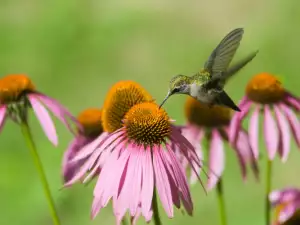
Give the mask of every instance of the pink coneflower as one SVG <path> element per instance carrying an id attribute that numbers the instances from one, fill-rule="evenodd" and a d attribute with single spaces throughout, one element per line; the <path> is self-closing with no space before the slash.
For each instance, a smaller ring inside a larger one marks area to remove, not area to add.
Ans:
<path id="1" fill-rule="evenodd" d="M 92 217 L 94 218 L 101 209 L 107 205 L 111 198 L 113 201 L 113 208 L 118 225 L 128 210 L 133 219 L 132 222 L 135 223 L 139 215 L 143 215 L 148 222 L 152 217 L 152 213 L 157 213 L 156 196 L 155 188 L 166 212 L 169 217 L 173 217 L 173 205 L 179 208 L 182 203 L 188 214 L 192 214 L 193 209 L 193 205 L 186 177 L 183 169 L 175 154 L 173 146 L 177 146 L 191 164 L 192 168 L 196 171 L 196 167 L 200 167 L 200 160 L 196 154 L 193 147 L 180 133 L 178 129 L 171 124 L 171 121 L 166 112 L 153 102 L 148 102 L 144 99 L 141 103 L 134 104 L 127 112 L 121 122 L 121 127 L 109 135 L 105 140 L 98 144 L 98 148 L 92 150 L 86 148 L 87 153 L 93 152 L 89 160 L 89 164 L 98 163 L 97 158 L 103 154 L 109 155 L 103 166 L 94 190 L 94 199 L 92 207 Z M 103 110 L 121 105 L 116 101 L 109 101 L 115 98 L 108 98 Z M 118 98 L 122 103 L 129 95 L 133 100 L 136 98 L 128 88 L 123 94 L 123 98 Z M 86 155 L 82 152 L 75 157 L 79 160 Z M 136 89 L 140 91 L 142 87 L 134 85 Z M 121 106 L 119 109 L 120 113 L 124 112 Z M 103 124 L 105 123 L 103 114 Z"/>
<path id="2" fill-rule="evenodd" d="M 47 110 L 48 109 L 50 111 L 71 130 L 72 130 L 68 120 L 68 118 L 76 122 L 77 120 L 71 114 L 71 113 L 55 100 L 37 91 L 34 86 L 30 79 L 26 75 L 20 74 L 16 74 L 12 75 L 8 75 L 0 79 L 0 128 L 4 125 L 6 118 L 9 117 L 18 123 L 23 123 L 21 122 L 27 121 L 27 109 L 32 108 L 40 123 L 45 133 L 48 138 L 54 145 L 58 145 L 58 139 L 55 127 L 53 122 Z"/>
<path id="3" fill-rule="evenodd" d="M 199 157 L 202 157 L 201 143 L 203 138 L 207 138 L 208 146 L 208 164 L 209 170 L 207 187 L 210 189 L 214 188 L 218 182 L 223 172 L 225 165 L 225 157 L 224 142 L 228 142 L 228 135 L 230 120 L 231 120 L 232 110 L 228 108 L 220 106 L 209 107 L 200 103 L 200 102 L 191 97 L 188 97 L 185 106 L 185 113 L 187 120 L 187 125 L 182 128 L 182 133 L 194 146 Z M 232 147 L 238 158 L 244 180 L 246 177 L 246 164 L 250 162 L 257 176 L 257 169 L 252 150 L 249 144 L 247 133 L 241 129 L 238 132 L 238 139 L 237 144 Z M 195 174 L 191 172 L 191 182 L 195 182 Z M 185 168 L 189 169 L 186 160 L 183 160 L 183 164 Z"/>
<path id="4" fill-rule="evenodd" d="M 268 155 L 268 159 L 266 173 L 266 196 L 269 195 L 271 189 L 272 167 L 272 161 L 278 152 L 283 162 L 287 160 L 290 149 L 290 132 L 291 130 L 298 147 L 300 147 L 300 123 L 295 113 L 300 111 L 300 99 L 294 96 L 284 88 L 279 80 L 273 75 L 266 73 L 262 73 L 253 77 L 248 83 L 246 89 L 246 95 L 242 100 L 239 106 L 242 112 L 235 114 L 231 122 L 229 138 L 232 143 L 236 143 L 238 130 L 239 130 L 243 121 L 252 109 L 253 108 L 252 116 L 250 117 L 248 131 L 249 129 L 249 141 L 254 153 L 255 158 L 259 158 L 258 136 L 259 138 L 259 115 L 263 113 L 263 128 L 264 138 Z M 266 197 L 266 224 L 269 225 L 270 221 L 270 207 L 268 199 Z"/>
<path id="5" fill-rule="evenodd" d="M 277 78 L 272 75 L 267 73 L 262 73 L 253 77 L 248 83 L 246 90 L 246 95 L 242 100 L 239 106 L 242 112 L 235 114 L 232 120 L 230 132 L 230 141 L 234 143 L 242 122 L 249 113 L 252 107 L 254 109 L 249 121 L 249 138 L 251 146 L 254 152 L 255 157 L 258 158 L 259 154 L 258 142 L 259 132 L 258 126 L 259 122 L 259 113 L 263 114 L 263 122 L 264 137 L 269 159 L 272 160 L 278 152 L 283 162 L 287 160 L 290 149 L 290 132 L 291 130 L 298 147 L 300 147 L 300 124 L 295 112 L 300 112 L 300 99 L 296 97 L 286 90 L 284 88 Z M 275 115 L 275 119 L 273 116 L 273 111 Z"/>
<path id="6" fill-rule="evenodd" d="M 137 83 L 133 81 L 119 81 L 110 88 L 105 99 L 101 117 L 102 125 L 104 132 L 100 135 L 94 140 L 89 143 L 85 144 L 82 148 L 73 155 L 69 162 L 73 164 L 81 165 L 80 169 L 76 171 L 72 178 L 67 181 L 64 185 L 66 187 L 71 185 L 83 178 L 88 171 L 90 175 L 81 181 L 86 182 L 89 178 L 94 176 L 100 169 L 100 164 L 102 164 L 107 157 L 107 154 L 101 154 L 96 156 L 92 154 L 98 145 L 99 146 L 107 135 L 114 132 L 122 127 L 122 122 L 125 115 L 132 106 L 139 103 L 153 101 L 151 95 L 142 87 Z M 94 163 L 97 161 L 97 164 Z"/>
<path id="7" fill-rule="evenodd" d="M 300 190 L 296 188 L 285 188 L 287 189 L 280 190 L 276 190 L 270 193 L 269 198 L 270 201 L 272 205 L 275 210 L 275 218 L 274 225 L 296 225 L 300 224 Z"/>
<path id="8" fill-rule="evenodd" d="M 79 130 L 77 135 L 70 143 L 67 149 L 64 154 L 63 161 L 62 169 L 64 181 L 66 183 L 74 183 L 71 181 L 76 180 L 82 177 L 76 178 L 75 175 L 80 169 L 83 166 L 85 159 L 75 162 L 71 162 L 76 154 L 87 145 L 94 141 L 97 137 L 101 136 L 104 140 L 108 132 L 103 132 L 102 119 L 102 110 L 94 108 L 90 108 L 85 110 L 80 113 L 77 119 L 81 125 L 81 129 Z"/>

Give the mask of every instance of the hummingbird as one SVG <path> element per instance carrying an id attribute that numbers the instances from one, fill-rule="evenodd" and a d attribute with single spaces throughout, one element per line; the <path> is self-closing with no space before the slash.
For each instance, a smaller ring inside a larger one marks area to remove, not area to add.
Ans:
<path id="1" fill-rule="evenodd" d="M 230 67 L 229 66 L 240 44 L 244 32 L 244 28 L 236 28 L 227 34 L 213 51 L 201 70 L 192 76 L 178 75 L 174 76 L 170 81 L 169 86 L 169 90 L 165 98 L 161 104 L 160 107 L 166 102 L 168 98 L 174 94 L 186 94 L 211 107 L 214 105 L 220 105 L 231 108 L 236 111 L 240 111 L 239 107 L 238 107 L 223 89 L 226 82 L 231 76 L 235 74 L 251 61 L 256 55 L 258 51 L 253 52 L 246 57 Z"/>

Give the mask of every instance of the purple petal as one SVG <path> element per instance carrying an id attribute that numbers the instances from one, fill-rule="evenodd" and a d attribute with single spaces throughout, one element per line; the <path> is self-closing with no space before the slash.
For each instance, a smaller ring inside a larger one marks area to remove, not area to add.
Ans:
<path id="1" fill-rule="evenodd" d="M 244 101 L 243 104 L 240 105 L 241 111 L 242 112 L 236 112 L 232 118 L 231 120 L 229 132 L 229 142 L 233 143 L 233 145 L 236 141 L 237 136 L 239 131 L 241 127 L 241 123 L 243 119 L 247 116 L 250 110 L 252 104 L 251 100 L 250 102 L 247 98 L 244 98 L 243 101 Z"/>
<path id="2" fill-rule="evenodd" d="M 281 210 L 280 211 L 278 221 L 279 219 L 280 224 L 283 224 L 289 219 L 293 216 L 300 207 L 300 201 L 298 200 L 299 201 L 292 202 L 288 204 L 286 204 L 284 208 Z M 298 225 L 298 222 L 294 223 L 296 224 L 297 223 Z"/>
<path id="3" fill-rule="evenodd" d="M 278 205 L 279 205 L 295 201 L 296 200 L 300 200 L 300 190 L 296 188 L 291 187 L 280 190 L 276 190 L 272 191 L 269 195 L 269 199 L 273 206 L 275 207 Z"/>
<path id="4" fill-rule="evenodd" d="M 2 105 L 0 108 L 0 133 L 2 129 L 6 119 L 6 113 L 7 109 L 6 105 Z"/>
<path id="5" fill-rule="evenodd" d="M 168 217 L 172 218 L 173 216 L 173 208 L 171 191 L 170 184 L 166 171 L 166 169 L 163 164 L 159 151 L 163 150 L 159 147 L 154 146 L 156 147 L 153 147 L 153 164 L 154 168 L 156 185 L 158 194 L 161 200 L 163 208 L 164 208 L 168 216 Z"/>
<path id="6" fill-rule="evenodd" d="M 53 122 L 49 114 L 46 109 L 37 99 L 36 95 L 34 94 L 30 94 L 29 93 L 28 98 L 35 113 L 46 135 L 51 142 L 56 146 L 57 146 L 58 142 L 58 140 L 55 127 Z"/>
<path id="7" fill-rule="evenodd" d="M 181 194 L 182 202 L 185 208 L 189 215 L 192 215 L 193 209 L 193 205 L 191 197 L 190 192 L 188 185 L 187 179 L 184 173 L 183 169 L 179 163 L 174 152 L 168 149 L 168 152 L 165 151 L 160 154 L 162 154 L 166 157 L 163 158 L 167 158 L 169 156 L 171 162 L 170 164 L 173 168 L 174 169 L 169 172 L 173 171 L 175 179 L 178 186 L 176 187 L 170 187 L 174 189 L 176 188 L 179 189 L 179 190 Z"/>
<path id="8" fill-rule="evenodd" d="M 66 118 L 67 117 L 73 121 L 77 126 L 77 127 L 81 128 L 81 126 L 77 119 L 63 106 L 57 101 L 43 94 L 37 93 L 35 94 L 31 94 L 38 98 L 44 104 L 45 104 L 54 115 L 56 117 L 73 133 L 76 134 L 76 132 L 71 126 Z"/>
<path id="9" fill-rule="evenodd" d="M 139 152 L 140 152 L 138 148 L 136 149 L 132 148 L 128 150 L 132 152 L 130 156 L 127 164 L 127 168 L 123 173 L 121 177 L 121 180 L 118 189 L 118 193 L 119 193 L 115 198 L 116 203 L 114 208 L 114 212 L 120 220 L 124 217 L 125 214 L 127 209 L 130 209 L 131 216 L 134 216 L 139 205 L 140 192 L 134 192 L 134 189 L 140 189 L 141 183 L 141 176 L 137 177 L 135 177 L 135 172 L 139 170 L 140 164 L 140 156 Z"/>
<path id="10" fill-rule="evenodd" d="M 209 153 L 209 175 L 207 187 L 210 191 L 217 183 L 224 169 L 224 161 L 225 159 L 223 141 L 218 131 L 213 129 L 212 134 L 211 143 Z"/>
<path id="11" fill-rule="evenodd" d="M 290 132 L 288 122 L 287 120 L 281 111 L 277 106 L 274 106 L 274 109 L 278 124 L 278 126 L 280 133 L 280 147 L 279 152 L 281 156 L 282 161 L 284 162 L 287 160 L 290 149 Z"/>
<path id="12" fill-rule="evenodd" d="M 151 151 L 150 149 L 146 149 L 142 159 L 143 167 L 142 175 L 143 179 L 142 188 L 142 194 L 141 198 L 142 208 L 142 212 L 144 216 L 148 215 L 151 210 L 151 206 L 152 202 L 154 185 L 154 177 L 152 161 Z"/>
<path id="13" fill-rule="evenodd" d="M 243 130 L 242 129 L 239 133 L 237 142 L 236 149 L 240 162 L 240 164 L 244 180 L 246 177 L 246 163 L 251 162 L 251 166 L 255 176 L 258 180 L 259 175 L 259 171 L 257 163 L 252 149 L 250 145 L 247 133 Z"/>
<path id="14" fill-rule="evenodd" d="M 286 93 L 286 99 L 285 97 L 286 102 L 287 102 L 298 111 L 300 111 L 300 99 L 296 97 L 290 93 Z"/>
<path id="15" fill-rule="evenodd" d="M 64 183 L 66 183 L 72 179 L 77 169 L 80 169 L 76 167 L 78 167 L 78 163 L 74 163 L 70 162 L 80 147 L 78 144 L 80 143 L 79 138 L 74 138 L 70 143 L 66 151 L 64 152 L 62 164 L 62 169 L 64 181 Z"/>
<path id="16" fill-rule="evenodd" d="M 253 151 L 254 155 L 255 158 L 258 159 L 259 155 L 258 141 L 259 129 L 258 130 L 259 122 L 259 114 L 260 106 L 255 106 L 253 113 L 249 121 L 249 131 L 248 129 L 249 135 L 249 139 L 250 145 Z"/>
<path id="17" fill-rule="evenodd" d="M 279 135 L 277 125 L 273 117 L 270 109 L 268 105 L 265 105 L 264 108 L 264 134 L 266 146 L 269 155 L 269 159 L 273 160 L 275 156 L 278 149 L 279 143 Z"/>
<path id="18" fill-rule="evenodd" d="M 299 121 L 297 117 L 292 110 L 287 107 L 286 105 L 282 104 L 280 104 L 280 107 L 285 114 L 289 122 L 291 129 L 293 133 L 294 138 L 299 148 L 300 148 L 300 125 Z"/>

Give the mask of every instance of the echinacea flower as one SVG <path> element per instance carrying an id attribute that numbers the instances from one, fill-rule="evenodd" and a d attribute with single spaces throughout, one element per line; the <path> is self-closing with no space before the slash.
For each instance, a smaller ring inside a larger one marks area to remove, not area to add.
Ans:
<path id="1" fill-rule="evenodd" d="M 207 187 L 210 189 L 214 188 L 222 174 L 225 166 L 225 157 L 224 142 L 228 142 L 228 135 L 230 122 L 232 114 L 232 110 L 228 108 L 220 106 L 215 106 L 211 107 L 202 104 L 192 97 L 188 97 L 185 106 L 185 114 L 187 121 L 186 126 L 182 127 L 182 133 L 193 145 L 199 157 L 202 158 L 203 152 L 202 154 L 201 143 L 203 138 L 207 138 L 208 146 L 208 166 L 209 170 Z M 247 133 L 241 129 L 238 132 L 238 139 L 236 145 L 232 146 L 238 158 L 244 180 L 246 177 L 246 164 L 251 162 L 256 176 L 257 174 L 257 169 L 252 150 L 248 140 Z M 195 174 L 191 172 L 191 183 L 195 183 L 196 179 Z M 182 162 L 184 168 L 189 169 L 188 164 L 185 159 Z"/>
<path id="2" fill-rule="evenodd" d="M 28 108 L 32 108 L 42 127 L 45 133 L 48 138 L 54 145 L 58 145 L 58 139 L 55 127 L 53 122 L 47 110 L 51 111 L 54 115 L 56 117 L 68 127 L 72 132 L 72 129 L 68 119 L 77 122 L 76 118 L 72 116 L 70 112 L 64 107 L 55 100 L 37 91 L 34 85 L 30 79 L 26 75 L 20 74 L 11 74 L 13 75 L 8 75 L 0 79 L 0 128 L 2 128 L 4 124 L 7 117 L 9 117 L 18 123 L 23 123 L 21 122 L 27 121 L 27 116 Z"/>
<path id="3" fill-rule="evenodd" d="M 72 160 L 77 153 L 85 146 L 94 141 L 100 135 L 104 138 L 107 134 L 107 132 L 103 132 L 102 121 L 102 110 L 94 108 L 88 108 L 80 113 L 77 119 L 82 128 L 78 130 L 78 133 L 70 143 L 67 149 L 64 154 L 63 158 L 63 162 L 62 169 L 64 181 L 66 183 L 72 181 L 76 173 L 81 167 L 85 163 L 85 159 L 76 162 L 72 162 Z"/>
<path id="4" fill-rule="evenodd" d="M 299 148 L 300 146 L 300 123 L 295 113 L 300 111 L 300 99 L 292 94 L 284 88 L 280 81 L 273 75 L 266 73 L 262 73 L 253 77 L 248 83 L 246 89 L 246 95 L 242 100 L 239 106 L 242 112 L 235 114 L 232 120 L 230 132 L 230 141 L 234 143 L 236 140 L 237 134 L 242 122 L 249 113 L 252 107 L 254 109 L 249 121 L 249 140 L 255 156 L 257 159 L 259 155 L 258 141 L 259 133 L 258 125 L 259 127 L 259 114 L 263 114 L 263 125 L 264 137 L 269 159 L 272 160 L 278 152 L 283 162 L 287 160 L 290 149 L 290 132 L 292 131 L 293 136 Z M 275 115 L 275 119 L 273 116 L 273 111 Z"/>
<path id="5" fill-rule="evenodd" d="M 272 205 L 275 210 L 275 218 L 274 225 L 296 225 L 300 224 L 300 190 L 296 188 L 287 188 L 285 189 L 272 191 L 269 196 L 269 199 Z"/>
<path id="6" fill-rule="evenodd" d="M 77 151 L 69 162 L 76 164 L 80 161 L 81 168 L 76 171 L 72 178 L 64 184 L 65 187 L 69 186 L 73 184 L 85 176 L 88 171 L 90 171 L 89 175 L 83 182 L 87 181 L 89 178 L 94 176 L 96 172 L 100 171 L 100 166 L 103 162 L 107 156 L 105 154 L 97 155 L 95 158 L 94 151 L 103 141 L 107 137 L 109 133 L 112 133 L 122 127 L 122 121 L 125 115 L 132 106 L 139 103 L 145 102 L 152 101 L 151 95 L 143 88 L 137 83 L 129 80 L 130 81 L 120 81 L 113 85 L 108 92 L 105 99 L 101 117 L 102 125 L 104 132 L 89 143 L 85 144 L 80 151 Z M 97 160 L 98 164 L 94 164 Z"/>
<path id="7" fill-rule="evenodd" d="M 169 217 L 173 218 L 173 205 L 179 208 L 182 203 L 188 214 L 192 214 L 193 209 L 193 205 L 186 177 L 183 168 L 176 156 L 174 146 L 176 146 L 188 160 L 195 172 L 200 165 L 200 161 L 193 147 L 180 133 L 177 127 L 173 126 L 167 113 L 149 98 L 150 100 L 135 104 L 126 112 L 120 124 L 122 126 L 110 134 L 105 140 L 98 144 L 98 146 L 93 152 L 90 158 L 90 164 L 98 163 L 97 159 L 100 155 L 104 154 L 108 155 L 103 165 L 96 185 L 94 189 L 94 198 L 92 208 L 92 217 L 93 219 L 104 206 L 105 208 L 111 198 L 113 202 L 113 208 L 118 225 L 128 210 L 133 219 L 134 224 L 139 216 L 143 215 L 147 221 L 151 221 L 155 189 L 156 188 L 159 197 L 166 212 Z M 111 101 L 110 105 L 108 97 L 106 106 L 102 109 L 117 107 L 120 101 L 124 101 L 131 93 L 127 89 L 128 93 L 123 93 L 123 97 L 116 101 Z M 127 111 L 120 107 L 115 110 Z M 104 114 L 103 115 L 103 124 L 105 123 Z M 84 151 L 80 155 L 85 156 Z M 141 87 L 134 86 L 139 90 Z M 77 157 L 78 161 L 82 158 Z M 85 151 L 90 152 L 88 148 Z"/>

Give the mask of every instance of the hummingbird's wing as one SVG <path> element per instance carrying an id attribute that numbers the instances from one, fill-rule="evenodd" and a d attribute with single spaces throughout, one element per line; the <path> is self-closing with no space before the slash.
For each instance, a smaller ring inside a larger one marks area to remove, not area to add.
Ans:
<path id="1" fill-rule="evenodd" d="M 239 46 L 244 32 L 243 28 L 237 28 L 232 31 L 223 38 L 223 39 L 215 49 L 214 49 L 209 58 L 206 62 L 204 66 L 204 70 L 208 72 L 213 76 L 215 74 L 219 74 L 226 71 L 236 52 Z"/>

